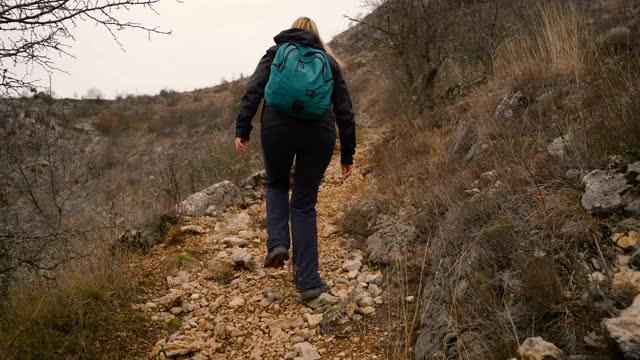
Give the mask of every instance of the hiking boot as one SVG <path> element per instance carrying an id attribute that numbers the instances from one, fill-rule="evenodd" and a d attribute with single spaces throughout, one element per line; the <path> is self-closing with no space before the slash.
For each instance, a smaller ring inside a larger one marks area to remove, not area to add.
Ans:
<path id="1" fill-rule="evenodd" d="M 329 290 L 331 288 L 330 287 L 326 282 L 322 281 L 322 285 L 318 287 L 310 289 L 300 291 L 301 300 L 303 303 L 314 299 L 318 297 L 323 293 Z"/>
<path id="2" fill-rule="evenodd" d="M 265 257 L 264 266 L 266 268 L 279 268 L 283 266 L 285 261 L 289 260 L 289 250 L 284 246 L 275 246 L 272 250 L 268 252 L 267 256 Z"/>

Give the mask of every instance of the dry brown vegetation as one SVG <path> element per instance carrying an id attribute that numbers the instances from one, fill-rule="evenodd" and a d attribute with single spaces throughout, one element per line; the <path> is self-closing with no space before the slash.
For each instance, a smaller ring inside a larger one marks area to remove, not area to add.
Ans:
<path id="1" fill-rule="evenodd" d="M 130 358 L 133 354 L 145 353 L 149 341 L 153 341 L 155 333 L 149 329 L 146 317 L 130 308 L 130 304 L 135 303 L 137 291 L 135 285 L 124 270 L 127 266 L 126 258 L 113 258 L 105 254 L 85 260 L 65 269 L 54 282 L 45 287 L 36 285 L 23 285 L 19 288 L 13 288 L 3 306 L 3 315 L 0 320 L 0 346 L 3 350 L 3 357 L 9 359 L 31 359 L 35 360 L 80 358 L 89 359 L 119 359 Z"/>
<path id="2" fill-rule="evenodd" d="M 239 181 L 260 167 L 261 160 L 258 140 L 251 143 L 252 156 L 243 160 L 236 156 L 233 146 L 233 118 L 244 87 L 244 79 L 212 88 L 182 94 L 165 89 L 157 96 L 132 96 L 111 101 L 95 99 L 78 101 L 41 98 L 8 100 L 2 104 L 2 135 L 5 140 L 0 147 L 2 186 L 0 245 L 0 276 L 1 284 L 0 347 L 4 356 L 11 359 L 130 358 L 145 353 L 149 344 L 148 320 L 131 309 L 139 293 L 138 279 L 129 274 L 128 262 L 152 246 L 163 241 L 176 221 L 175 205 L 188 195 L 223 180 Z M 165 266 L 180 268 L 192 266 L 195 260 L 189 253 L 170 255 Z M 115 249 L 110 245 L 123 236 L 128 240 L 124 248 Z"/>
<path id="3" fill-rule="evenodd" d="M 403 333 L 416 337 L 403 340 L 410 345 L 417 339 L 413 355 L 403 347 L 396 354 L 398 358 L 429 358 L 435 351 L 444 358 L 479 359 L 502 359 L 512 357 L 521 342 L 529 336 L 543 336 L 571 354 L 588 353 L 582 337 L 600 327 L 600 321 L 627 306 L 634 293 L 614 294 L 607 289 L 597 292 L 588 277 L 592 271 L 611 268 L 616 253 L 608 241 L 608 227 L 587 215 L 580 206 L 581 174 L 608 166 L 610 155 L 620 155 L 628 161 L 637 161 L 640 147 L 640 114 L 638 106 L 640 52 L 637 3 L 632 1 L 584 2 L 580 1 L 462 2 L 422 2 L 390 0 L 379 4 L 378 17 L 368 17 L 363 23 L 378 30 L 382 37 L 381 53 L 395 81 L 406 84 L 402 99 L 402 110 L 384 119 L 392 133 L 373 156 L 378 200 L 397 209 L 411 209 L 415 226 L 421 231 L 422 242 L 415 244 L 416 258 L 426 253 L 427 274 L 420 285 L 424 290 L 420 337 L 408 324 Z M 563 155 L 552 154 L 547 149 L 556 138 L 563 138 Z M 366 233 L 367 227 L 354 224 L 342 228 L 356 236 Z M 466 39 L 459 34 L 469 34 L 476 47 L 465 47 Z M 353 216 L 360 218 L 356 205 Z"/>

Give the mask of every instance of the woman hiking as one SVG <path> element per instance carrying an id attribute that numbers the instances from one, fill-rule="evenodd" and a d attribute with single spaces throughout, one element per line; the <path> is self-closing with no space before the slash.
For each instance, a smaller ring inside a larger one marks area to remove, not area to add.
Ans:
<path id="1" fill-rule="evenodd" d="M 236 149 L 243 156 L 247 155 L 252 120 L 264 96 L 265 100 L 261 118 L 261 142 L 266 172 L 267 255 L 263 266 L 277 268 L 289 259 L 290 238 L 289 219 L 291 220 L 294 278 L 303 302 L 316 298 L 330 288 L 321 278 L 318 271 L 318 249 L 316 204 L 320 183 L 332 157 L 336 140 L 336 122 L 339 132 L 343 180 L 349 178 L 353 169 L 353 156 L 355 152 L 355 117 L 350 96 L 341 72 L 340 65 L 330 48 L 321 40 L 316 24 L 310 18 L 302 17 L 294 22 L 291 28 L 280 33 L 274 38 L 276 45 L 267 50 L 247 84 L 246 94 L 242 97 L 236 125 Z M 291 199 L 289 199 L 290 173 L 295 160 L 295 169 Z"/>

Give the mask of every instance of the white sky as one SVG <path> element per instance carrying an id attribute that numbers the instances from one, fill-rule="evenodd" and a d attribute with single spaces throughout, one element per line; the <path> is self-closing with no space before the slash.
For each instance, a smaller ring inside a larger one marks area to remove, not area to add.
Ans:
<path id="1" fill-rule="evenodd" d="M 56 73 L 52 75 L 53 90 L 57 97 L 81 97 L 91 88 L 98 88 L 107 97 L 111 98 L 118 94 L 156 94 L 164 88 L 182 91 L 211 86 L 219 83 L 224 78 L 229 80 L 243 74 L 250 75 L 267 48 L 273 44 L 273 37 L 279 32 L 289 27 L 298 16 L 308 16 L 315 20 L 325 41 L 348 28 L 349 22 L 343 15 L 355 16 L 366 11 L 359 0 L 185 0 L 181 3 L 171 0 L 163 0 L 156 8 L 160 15 L 140 9 L 131 14 L 132 18 L 147 25 L 157 25 L 166 30 L 172 30 L 173 34 L 169 36 L 154 35 L 150 42 L 146 33 L 131 30 L 117 35 L 127 52 L 121 51 L 118 45 L 105 30 L 86 23 L 81 23 L 74 33 L 76 40 L 71 46 L 71 53 L 76 57 L 58 59 L 55 64 L 70 74 Z M 48 76 L 40 73 L 37 78 L 45 80 L 40 84 L 48 86 Z"/>

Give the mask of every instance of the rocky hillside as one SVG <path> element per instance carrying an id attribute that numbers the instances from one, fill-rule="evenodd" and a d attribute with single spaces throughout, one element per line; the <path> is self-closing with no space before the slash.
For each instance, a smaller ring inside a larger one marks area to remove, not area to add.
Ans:
<path id="1" fill-rule="evenodd" d="M 72 104 L 70 124 L 53 125 L 57 133 L 80 132 L 77 148 L 105 143 L 102 155 L 112 164 L 92 175 L 99 181 L 78 182 L 75 191 L 57 193 L 40 214 L 46 226 L 56 219 L 58 199 L 72 198 L 81 189 L 110 190 L 95 203 L 115 211 L 111 222 L 118 231 L 104 238 L 126 255 L 127 280 L 136 284 L 128 297 L 121 288 L 83 279 L 54 299 L 75 298 L 83 316 L 51 311 L 47 320 L 28 327 L 37 337 L 26 336 L 21 323 L 31 324 L 38 310 L 12 299 L 13 323 L 4 319 L 0 343 L 20 353 L 69 357 L 179 359 L 587 359 L 638 359 L 640 272 L 640 108 L 636 99 L 640 94 L 639 5 L 631 1 L 569 2 L 528 0 L 507 5 L 497 0 L 478 2 L 433 2 L 429 8 L 411 0 L 388 0 L 360 24 L 335 38 L 332 44 L 340 55 L 357 109 L 360 127 L 356 174 L 342 183 L 335 158 L 322 184 L 319 203 L 320 272 L 333 288 L 308 308 L 297 302 L 290 265 L 279 271 L 260 268 L 266 239 L 262 174 L 247 175 L 260 168 L 257 144 L 252 141 L 254 159 L 240 164 L 224 134 L 232 132 L 231 110 L 242 92 L 243 81 L 183 94 L 164 92 L 158 97 Z M 73 183 L 73 167 L 41 162 L 48 147 L 34 147 L 41 157 L 25 156 L 30 174 L 54 174 L 46 169 L 66 169 L 65 181 Z M 0 197 L 3 209 L 27 209 L 26 205 L 12 207 L 23 183 Z M 47 195 L 50 176 L 39 176 L 33 188 Z M 77 164 L 86 157 L 62 157 L 54 163 Z M 10 179 L 20 180 L 20 167 L 14 167 Z M 37 117 L 30 124 L 44 130 Z M 52 133 L 39 129 L 45 139 Z"/>

